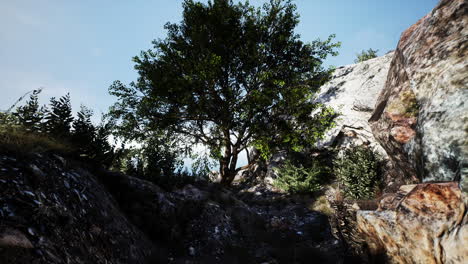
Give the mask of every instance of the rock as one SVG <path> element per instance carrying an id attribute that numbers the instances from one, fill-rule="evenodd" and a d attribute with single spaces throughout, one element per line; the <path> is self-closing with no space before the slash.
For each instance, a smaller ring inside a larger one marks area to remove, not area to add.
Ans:
<path id="1" fill-rule="evenodd" d="M 467 199 L 460 190 L 456 181 L 446 183 L 431 183 L 402 186 L 398 194 L 382 200 L 377 211 L 357 211 L 357 221 L 359 230 L 363 233 L 371 254 L 375 256 L 384 254 L 391 263 L 468 263 L 468 217 L 466 213 Z"/>
<path id="2" fill-rule="evenodd" d="M 66 162 L 66 168 L 63 163 L 58 161 L 52 153 L 42 155 L 19 157 L 15 160 L 10 159 L 6 162 L 9 167 L 19 168 L 16 173 L 0 172 L 0 178 L 6 180 L 8 184 L 1 184 L 0 194 L 0 263 L 136 263 L 155 263 L 154 257 L 160 248 L 152 243 L 145 234 L 133 225 L 122 211 L 116 200 L 106 187 L 89 171 L 79 167 L 78 162 Z M 78 176 L 73 182 L 73 191 L 67 189 L 65 181 L 71 170 L 76 171 Z M 85 195 L 89 201 L 84 200 Z"/>
<path id="3" fill-rule="evenodd" d="M 287 155 L 286 151 L 280 151 L 280 152 L 273 154 L 273 155 L 270 159 L 266 165 L 267 165 L 267 171 L 264 179 L 264 183 L 268 186 L 272 186 L 274 181 L 277 177 L 277 174 L 276 169 L 280 166 L 281 166 L 283 162 L 287 159 Z"/>
<path id="4" fill-rule="evenodd" d="M 461 181 L 464 191 L 468 190 L 467 178 L 468 170 L 466 157 L 468 153 L 467 133 L 468 129 L 468 54 L 468 6 L 466 0 L 442 0 L 433 11 L 403 32 L 392 60 L 385 87 L 379 97 L 370 121 L 373 133 L 385 149 L 394 162 L 395 174 L 404 178 L 406 182 L 431 181 Z"/>
<path id="5" fill-rule="evenodd" d="M 28 248 L 30 249 L 34 247 L 31 242 L 26 236 L 25 234 L 18 230 L 14 229 L 7 229 L 0 232 L 0 248 L 3 247 L 15 247 Z"/>
<path id="6" fill-rule="evenodd" d="M 189 184 L 180 189 L 181 190 L 177 190 L 174 192 L 184 197 L 184 199 L 195 201 L 203 201 L 208 199 L 209 195 L 210 194 L 197 188 L 190 184 Z"/>
<path id="7" fill-rule="evenodd" d="M 328 131 L 324 139 L 320 140 L 317 145 L 319 149 L 330 147 L 347 148 L 353 145 L 370 145 L 383 156 L 386 156 L 386 152 L 382 149 L 375 139 L 367 120 L 370 118 L 379 94 L 383 90 L 391 60 L 393 56 L 393 51 L 383 56 L 355 64 L 340 67 L 336 69 L 331 80 L 326 84 L 320 88 L 320 92 L 317 96 L 316 101 L 330 107 L 341 113 L 338 118 L 336 127 Z"/>

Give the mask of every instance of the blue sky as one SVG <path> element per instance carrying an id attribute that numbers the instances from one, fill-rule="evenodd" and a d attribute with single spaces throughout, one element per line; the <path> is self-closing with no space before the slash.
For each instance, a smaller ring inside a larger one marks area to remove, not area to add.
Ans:
<path id="1" fill-rule="evenodd" d="M 94 109 L 96 113 L 105 112 L 115 99 L 108 94 L 108 87 L 115 80 L 120 80 L 126 83 L 136 79 L 137 75 L 133 68 L 132 57 L 151 47 L 151 40 L 166 36 L 162 26 L 167 22 L 178 22 L 181 18 L 181 0 L 136 1 L 108 0 L 93 1 L 83 0 L 78 1 L 40 0 L 0 0 L 0 109 L 6 109 L 24 92 L 43 86 L 43 103 L 51 96 L 59 97 L 67 92 L 71 93 L 74 110 L 82 103 Z M 296 2 L 302 20 L 297 30 L 303 41 L 311 41 L 319 37 L 323 39 L 334 32 L 342 43 L 339 56 L 328 60 L 326 64 L 338 66 L 353 63 L 356 53 L 367 48 L 379 49 L 379 56 L 395 48 L 401 33 L 435 7 L 437 0 L 297 0 Z M 251 4 L 260 5 L 266 0 L 252 0 Z"/>

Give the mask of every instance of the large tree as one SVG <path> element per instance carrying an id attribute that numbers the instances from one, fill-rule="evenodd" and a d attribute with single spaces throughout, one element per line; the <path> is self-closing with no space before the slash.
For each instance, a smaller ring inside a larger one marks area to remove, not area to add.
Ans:
<path id="1" fill-rule="evenodd" d="M 334 112 L 314 103 L 312 98 L 317 89 L 328 80 L 331 70 L 322 68 L 322 61 L 329 55 L 336 55 L 335 49 L 340 43 L 332 43 L 333 35 L 324 41 L 317 40 L 305 44 L 294 31 L 299 22 L 295 5 L 286 0 L 272 0 L 261 8 L 255 8 L 247 3 L 234 3 L 230 0 L 213 0 L 205 4 L 189 0 L 183 2 L 183 20 L 177 24 L 166 24 L 167 38 L 153 41 L 154 48 L 134 57 L 135 67 L 139 74 L 138 81 L 125 85 L 117 80 L 110 88 L 110 93 L 118 97 L 118 102 L 110 109 L 113 115 L 121 119 L 121 127 L 127 136 L 133 139 L 144 138 L 147 133 L 161 129 L 182 137 L 185 143 L 202 143 L 210 149 L 212 157 L 219 161 L 222 182 L 228 184 L 232 181 L 237 171 L 237 161 L 240 152 L 253 144 L 264 153 L 268 153 L 272 146 L 292 148 L 298 150 L 303 146 L 315 142 L 333 122 Z"/>

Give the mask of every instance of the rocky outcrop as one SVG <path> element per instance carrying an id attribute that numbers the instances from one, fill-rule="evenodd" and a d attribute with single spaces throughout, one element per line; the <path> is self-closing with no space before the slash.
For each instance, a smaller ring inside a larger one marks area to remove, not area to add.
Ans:
<path id="1" fill-rule="evenodd" d="M 468 130 L 468 108 L 466 102 L 468 98 L 468 40 L 468 3 L 464 0 L 441 0 L 433 11 L 403 33 L 391 64 L 385 87 L 380 95 L 374 112 L 370 120 L 374 135 L 386 150 L 394 165 L 394 174 L 408 182 L 417 182 L 446 181 L 442 183 L 426 183 L 401 186 L 397 192 L 383 195 L 378 209 L 374 211 L 357 211 L 357 224 L 365 239 L 371 254 L 379 261 L 387 261 L 391 263 L 468 263 L 468 252 L 467 181 L 467 165 L 466 156 L 468 152 L 467 134 Z"/>
<path id="2" fill-rule="evenodd" d="M 408 182 L 429 181 L 461 181 L 465 192 L 468 187 L 467 178 L 468 170 L 466 158 L 468 153 L 468 103 L 468 19 L 468 5 L 466 0 L 442 0 L 433 11 L 408 29 L 402 34 L 393 58 L 384 89 L 380 95 L 374 112 L 370 120 L 374 134 L 392 159 L 398 171 L 394 174 L 403 175 Z"/>
<path id="3" fill-rule="evenodd" d="M 317 96 L 316 101 L 330 107 L 341 113 L 337 120 L 337 125 L 327 133 L 324 139 L 317 143 L 317 147 L 322 148 L 329 147 L 346 148 L 352 145 L 370 145 L 383 156 L 386 156 L 386 152 L 382 149 L 373 136 L 368 120 L 370 118 L 379 94 L 380 94 L 384 87 L 387 74 L 393 55 L 393 51 L 383 56 L 372 59 L 359 63 L 340 67 L 336 69 L 330 81 L 320 88 L 320 92 Z"/>
<path id="4" fill-rule="evenodd" d="M 358 211 L 357 216 L 358 227 L 363 234 L 372 255 L 376 257 L 386 258 L 390 263 L 468 263 L 468 230 L 467 201 L 458 186 L 457 181 L 447 183 L 407 185 L 401 186 L 400 191 L 394 195 L 390 195 L 382 199 L 378 211 Z"/>

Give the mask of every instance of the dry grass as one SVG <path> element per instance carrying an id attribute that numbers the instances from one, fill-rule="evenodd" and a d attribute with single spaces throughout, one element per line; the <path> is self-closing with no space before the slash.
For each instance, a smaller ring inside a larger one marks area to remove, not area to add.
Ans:
<path id="1" fill-rule="evenodd" d="M 317 211 L 322 213 L 328 216 L 330 216 L 334 214 L 334 210 L 332 209 L 330 204 L 326 196 L 327 195 L 323 195 L 319 197 L 309 206 L 309 208 L 310 210 Z"/>
<path id="2" fill-rule="evenodd" d="M 44 152 L 52 151 L 60 153 L 68 153 L 72 151 L 71 147 L 65 144 L 52 139 L 46 136 L 27 132 L 18 127 L 6 127 L 2 126 L 4 127 L 0 127 L 0 151 L 6 151 L 18 154 L 45 153 Z"/>

